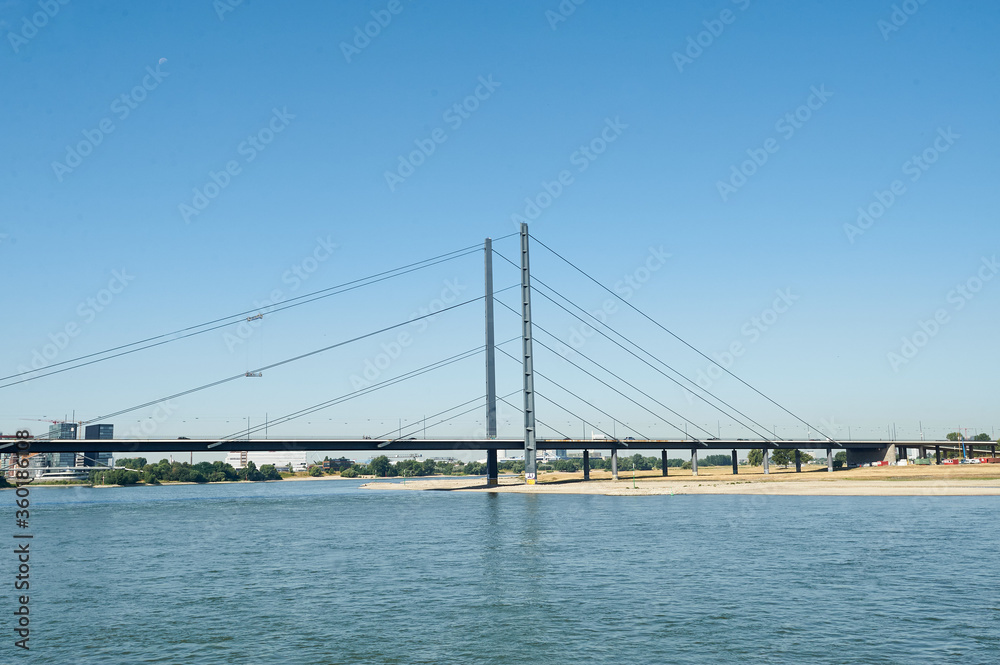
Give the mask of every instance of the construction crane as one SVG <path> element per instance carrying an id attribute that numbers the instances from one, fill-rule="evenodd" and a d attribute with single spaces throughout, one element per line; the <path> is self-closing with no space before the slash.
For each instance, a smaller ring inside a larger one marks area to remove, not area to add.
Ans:
<path id="1" fill-rule="evenodd" d="M 85 421 L 57 420 L 59 419 L 31 418 L 21 418 L 22 421 L 31 421 L 46 422 L 52 424 L 77 424 L 77 438 L 80 438 L 80 427 L 85 424 Z"/>

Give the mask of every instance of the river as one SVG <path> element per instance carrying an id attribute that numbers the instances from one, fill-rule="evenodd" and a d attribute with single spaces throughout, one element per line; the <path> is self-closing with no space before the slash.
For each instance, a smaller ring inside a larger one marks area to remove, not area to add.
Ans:
<path id="1" fill-rule="evenodd" d="M 358 481 L 330 481 L 117 488 L 36 488 L 31 493 L 31 652 L 15 654 L 13 631 L 5 629 L 0 662 L 71 664 L 148 663 L 206 664 L 447 663 L 741 663 L 865 663 L 995 663 L 1000 661 L 1000 593 L 994 572 L 997 561 L 996 497 L 875 497 L 678 496 L 624 497 L 360 490 Z M 9 626 L 16 600 L 8 582 L 1 598 Z M 14 492 L 1 492 L 13 527 Z M 3 557 L 11 580 L 15 556 Z"/>

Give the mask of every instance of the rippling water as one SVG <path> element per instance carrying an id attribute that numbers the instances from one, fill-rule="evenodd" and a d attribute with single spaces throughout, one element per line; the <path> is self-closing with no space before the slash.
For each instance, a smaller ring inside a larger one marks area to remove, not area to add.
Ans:
<path id="1" fill-rule="evenodd" d="M 25 659 L 6 630 L 1 663 L 253 663 L 796 663 L 1000 663 L 1000 586 L 994 573 L 997 562 L 996 498 L 958 497 L 899 498 L 688 496 L 635 497 L 506 495 L 362 490 L 352 481 L 98 489 L 37 488 L 32 494 L 32 650 Z M 6 617 L 15 605 L 7 582 L 1 599 Z M 14 495 L 4 491 L 0 496 L 12 518 Z M 3 557 L 11 580 L 12 556 Z"/>

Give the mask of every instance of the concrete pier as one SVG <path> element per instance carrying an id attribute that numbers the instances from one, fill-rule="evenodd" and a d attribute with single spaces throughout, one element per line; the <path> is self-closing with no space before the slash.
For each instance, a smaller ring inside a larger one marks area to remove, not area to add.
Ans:
<path id="1" fill-rule="evenodd" d="M 795 449 L 794 453 L 795 467 L 797 473 L 801 473 L 801 454 L 799 449 Z"/>
<path id="2" fill-rule="evenodd" d="M 691 461 L 692 475 L 697 477 L 698 473 L 698 466 L 697 449 L 693 448 L 691 450 Z"/>
<path id="3" fill-rule="evenodd" d="M 738 475 L 738 461 L 737 452 L 734 448 L 731 452 L 731 456 L 733 475 Z"/>
<path id="4" fill-rule="evenodd" d="M 618 480 L 618 452 L 617 448 L 613 448 L 611 452 L 612 468 L 612 480 Z"/>
<path id="5" fill-rule="evenodd" d="M 879 461 L 892 461 L 896 460 L 896 448 L 895 444 L 887 444 L 886 446 L 877 448 L 861 449 L 847 449 L 847 463 L 848 467 L 853 467 L 861 464 Z"/>
<path id="6" fill-rule="evenodd" d="M 935 446 L 935 456 L 936 464 L 939 465 L 941 464 L 941 451 L 940 446 Z"/>
<path id="7" fill-rule="evenodd" d="M 487 459 L 486 463 L 487 469 L 487 486 L 499 486 L 498 473 L 498 466 L 497 449 L 489 449 L 487 452 Z"/>
<path id="8" fill-rule="evenodd" d="M 762 449 L 763 457 L 762 455 L 763 471 L 765 474 L 769 474 L 769 452 L 767 448 Z"/>
<path id="9" fill-rule="evenodd" d="M 664 448 L 661 452 L 662 477 L 668 476 L 668 461 L 667 452 Z"/>
<path id="10" fill-rule="evenodd" d="M 583 454 L 583 468 L 584 480 L 590 480 L 590 463 L 589 450 L 584 450 L 582 454 Z"/>
<path id="11" fill-rule="evenodd" d="M 834 467 L 833 463 L 834 461 L 832 448 L 827 447 L 826 451 L 828 472 L 834 472 Z"/>

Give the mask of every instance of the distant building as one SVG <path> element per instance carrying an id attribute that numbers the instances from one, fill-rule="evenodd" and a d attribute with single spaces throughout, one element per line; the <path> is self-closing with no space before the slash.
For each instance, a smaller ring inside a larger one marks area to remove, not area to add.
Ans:
<path id="1" fill-rule="evenodd" d="M 114 428 L 113 424 L 103 423 L 105 424 L 86 425 L 84 432 L 84 438 L 89 440 L 93 439 L 102 440 L 114 438 Z M 106 467 L 112 466 L 112 454 L 100 452 L 83 453 L 83 466 L 91 467 L 95 466 Z"/>
<path id="2" fill-rule="evenodd" d="M 62 422 L 60 423 L 55 423 L 50 425 L 48 434 L 50 439 L 77 439 L 78 429 L 77 423 Z"/>
<path id="3" fill-rule="evenodd" d="M 113 424 L 104 423 L 106 424 L 101 424 L 87 425 L 85 428 L 84 439 L 113 439 Z"/>
<path id="4" fill-rule="evenodd" d="M 55 423 L 50 425 L 48 436 L 50 440 L 74 440 L 78 438 L 78 427 L 77 423 Z M 46 456 L 49 467 L 64 468 L 71 468 L 76 466 L 76 452 L 65 452 L 63 453 L 50 453 Z"/>
<path id="5" fill-rule="evenodd" d="M 306 451 L 276 451 L 258 452 L 234 451 L 228 453 L 225 462 L 237 469 L 245 468 L 251 460 L 257 468 L 268 464 L 277 467 L 287 467 L 294 471 L 303 471 L 307 469 Z"/>

